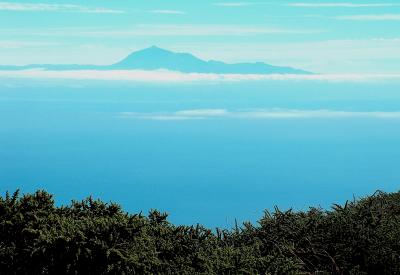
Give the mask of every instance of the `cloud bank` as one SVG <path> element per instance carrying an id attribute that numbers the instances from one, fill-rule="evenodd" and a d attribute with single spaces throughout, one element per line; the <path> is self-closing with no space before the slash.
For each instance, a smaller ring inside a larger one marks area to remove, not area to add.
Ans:
<path id="1" fill-rule="evenodd" d="M 334 19 L 343 20 L 363 21 L 400 21 L 400 14 L 371 14 L 369 15 L 357 15 L 341 16 L 333 17 Z"/>
<path id="2" fill-rule="evenodd" d="M 248 2 L 220 2 L 212 4 L 215 6 L 226 7 L 240 7 L 252 5 L 252 3 Z"/>
<path id="3" fill-rule="evenodd" d="M 307 34 L 314 34 L 323 32 L 323 30 L 314 29 L 286 28 L 271 27 L 258 25 L 240 25 L 218 24 L 137 24 L 127 28 L 117 29 L 113 28 L 87 27 L 65 28 L 57 28 L 33 29 L 25 28 L 24 30 L 16 29 L 10 29 L 4 28 L 0 29 L 0 35 L 5 36 L 17 34 L 25 39 L 27 37 L 73 37 L 96 38 L 106 38 L 110 39 L 119 38 L 155 37 L 184 36 L 192 37 L 229 36 L 255 36 L 260 35 Z M 170 13 L 175 11 L 169 10 L 156 10 L 152 12 L 163 13 Z"/>
<path id="4" fill-rule="evenodd" d="M 304 3 L 291 3 L 287 5 L 290 6 L 294 7 L 315 8 L 358 8 L 377 7 L 384 7 L 399 6 L 400 4 L 390 3 L 357 3 L 341 2 L 321 3 L 308 3 L 302 2 Z"/>
<path id="5" fill-rule="evenodd" d="M 308 75 L 292 74 L 225 74 L 191 73 L 185 73 L 163 70 L 150 71 L 132 70 L 81 70 L 59 71 L 52 71 L 36 69 L 30 70 L 22 70 L 18 71 L 8 70 L 0 70 L 0 78 L 15 78 L 47 80 L 57 79 L 74 80 L 89 80 L 126 81 L 156 83 L 174 83 L 197 82 L 228 82 L 251 81 L 315 81 L 338 82 L 364 82 L 377 81 L 400 80 L 400 74 L 321 74 Z"/>
<path id="6" fill-rule="evenodd" d="M 24 49 L 28 47 L 39 48 L 49 46 L 57 46 L 61 44 L 57 42 L 51 42 L 31 41 L 11 40 L 0 40 L 0 49 Z"/>
<path id="7" fill-rule="evenodd" d="M 33 12 L 66 12 L 89 13 L 125 13 L 120 10 L 109 9 L 103 8 L 93 8 L 79 5 L 69 4 L 59 4 L 37 3 L 23 3 L 13 2 L 15 3 L 9 2 L 0 2 L 0 10 L 7 11 Z"/>
<path id="8" fill-rule="evenodd" d="M 184 15 L 187 13 L 182 11 L 176 10 L 151 10 L 150 13 L 160 14 L 164 14 L 179 15 Z"/>
<path id="9" fill-rule="evenodd" d="M 326 110 L 304 110 L 282 109 L 264 109 L 260 110 L 230 111 L 223 109 L 196 109 L 192 110 L 185 110 L 173 112 L 157 113 L 148 113 L 126 112 L 118 113 L 117 118 L 147 120 L 164 121 L 200 120 L 219 119 L 300 119 L 340 119 L 355 118 L 362 119 L 366 118 L 383 119 L 400 119 L 400 111 L 392 112 L 356 112 L 348 111 Z"/>

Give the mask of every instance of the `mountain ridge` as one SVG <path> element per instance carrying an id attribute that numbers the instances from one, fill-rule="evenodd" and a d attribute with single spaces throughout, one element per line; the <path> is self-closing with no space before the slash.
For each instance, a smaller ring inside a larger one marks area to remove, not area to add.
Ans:
<path id="1" fill-rule="evenodd" d="M 261 62 L 249 63 L 235 63 L 231 64 L 220 61 L 212 60 L 206 61 L 198 58 L 192 54 L 188 53 L 179 53 L 160 48 L 156 46 L 151 47 L 136 51 L 130 54 L 118 62 L 110 65 L 90 65 L 68 64 L 63 65 L 53 64 L 36 64 L 21 66 L 0 66 L 0 70 L 19 70 L 34 69 L 57 70 L 143 70 L 150 71 L 162 69 L 187 73 L 203 73 L 226 74 L 313 74 L 303 70 L 290 67 L 276 66 Z"/>

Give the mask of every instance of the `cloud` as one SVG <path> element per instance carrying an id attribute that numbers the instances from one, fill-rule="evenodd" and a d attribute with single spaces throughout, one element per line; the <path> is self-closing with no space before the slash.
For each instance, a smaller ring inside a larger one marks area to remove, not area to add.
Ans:
<path id="1" fill-rule="evenodd" d="M 130 30 L 114 31 L 88 31 L 87 35 L 124 36 L 199 36 L 250 36 L 255 35 L 278 34 L 311 34 L 320 33 L 320 30 L 289 29 L 283 28 L 270 27 L 255 25 L 234 25 L 212 24 L 161 24 L 141 24 L 133 26 Z"/>
<path id="2" fill-rule="evenodd" d="M 180 36 L 194 37 L 213 36 L 248 36 L 265 35 L 298 34 L 312 34 L 321 33 L 321 30 L 303 29 L 294 29 L 270 27 L 255 25 L 234 25 L 212 24 L 137 24 L 123 29 L 103 28 L 86 28 L 82 27 L 72 28 L 57 28 L 35 29 L 0 29 L 0 34 L 5 35 L 13 35 L 17 34 L 25 38 L 30 36 L 37 37 L 63 37 L 108 38 L 147 37 Z"/>
<path id="3" fill-rule="evenodd" d="M 357 15 L 343 16 L 339 16 L 333 17 L 334 19 L 341 20 L 345 20 L 364 21 L 400 21 L 400 14 L 372 14 L 370 15 Z"/>
<path id="4" fill-rule="evenodd" d="M 186 110 L 175 112 L 174 114 L 178 116 L 189 117 L 219 117 L 228 115 L 230 113 L 226 110 L 224 109 L 194 109 L 192 110 Z"/>
<path id="5" fill-rule="evenodd" d="M 228 7 L 240 7 L 252 5 L 252 3 L 248 2 L 220 2 L 212 4 L 215 6 Z"/>
<path id="6" fill-rule="evenodd" d="M 0 49 L 24 49 L 28 47 L 37 47 L 42 48 L 40 47 L 55 46 L 60 45 L 60 43 L 56 42 L 45 42 L 29 41 L 9 40 L 0 40 Z"/>
<path id="7" fill-rule="evenodd" d="M 147 120 L 166 121 L 189 120 L 224 119 L 306 119 L 340 119 L 355 118 L 362 119 L 366 118 L 383 119 L 400 119 L 400 111 L 386 112 L 377 111 L 365 112 L 330 110 L 308 110 L 286 109 L 265 109 L 229 111 L 225 109 L 197 109 L 193 110 L 185 110 L 173 112 L 155 113 L 124 112 L 116 114 L 118 118 Z"/>
<path id="8" fill-rule="evenodd" d="M 6 11 L 35 12 L 65 12 L 88 13 L 125 13 L 121 10 L 108 9 L 104 8 L 95 8 L 78 5 L 68 4 L 58 4 L 36 3 L 16 3 L 18 2 L 13 3 L 9 2 L 0 2 L 0 10 Z"/>
<path id="9" fill-rule="evenodd" d="M 162 14 L 179 15 L 184 15 L 187 13 L 182 11 L 176 10 L 152 10 L 148 12 L 151 12 L 149 13 Z"/>
<path id="10" fill-rule="evenodd" d="M 59 71 L 52 71 L 36 69 L 28 70 L 14 71 L 0 70 L 0 78 L 52 80 L 81 80 L 114 81 L 144 82 L 147 83 L 180 83 L 213 82 L 229 82 L 252 81 L 313 81 L 336 82 L 363 82 L 400 80 L 400 74 L 344 74 L 308 75 L 286 74 L 215 74 L 193 73 L 185 73 L 163 70 L 151 71 L 129 70 L 81 70 Z"/>
<path id="11" fill-rule="evenodd" d="M 228 116 L 231 114 L 227 110 L 223 109 L 195 109 L 193 110 L 184 110 L 171 113 L 146 113 L 124 112 L 120 113 L 116 116 L 123 118 L 129 118 L 149 120 L 171 121 L 174 120 L 197 120 L 204 119 L 223 118 Z"/>
<path id="12" fill-rule="evenodd" d="M 337 2 L 334 2 L 330 3 L 291 3 L 287 5 L 293 7 L 315 8 L 354 8 L 373 7 L 385 7 L 400 6 L 400 4 L 390 3 L 359 3 Z"/>

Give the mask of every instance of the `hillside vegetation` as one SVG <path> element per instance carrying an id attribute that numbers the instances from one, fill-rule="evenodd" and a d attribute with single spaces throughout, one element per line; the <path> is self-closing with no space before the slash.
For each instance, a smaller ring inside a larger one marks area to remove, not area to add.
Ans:
<path id="1" fill-rule="evenodd" d="M 56 207 L 52 196 L 44 191 L 19 196 L 18 192 L 0 198 L 0 274 L 272 274 L 400 274 L 400 193 L 377 192 L 369 197 L 341 205 L 334 205 L 330 211 L 311 207 L 307 212 L 281 211 L 277 208 L 272 212 L 266 212 L 256 225 L 247 223 L 230 230 L 212 230 L 200 226 L 177 226 L 168 222 L 166 214 L 152 210 L 147 216 L 126 213 L 117 204 L 108 204 L 91 198 L 81 201 L 74 201 L 68 206 Z"/>

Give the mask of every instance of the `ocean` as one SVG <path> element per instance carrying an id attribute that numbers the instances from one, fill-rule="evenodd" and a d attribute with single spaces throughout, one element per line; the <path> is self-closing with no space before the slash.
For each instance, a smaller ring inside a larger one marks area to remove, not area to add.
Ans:
<path id="1" fill-rule="evenodd" d="M 147 213 L 151 208 L 170 213 L 170 221 L 179 224 L 203 224 L 210 227 L 232 227 L 236 220 L 240 223 L 246 221 L 256 222 L 266 209 L 271 210 L 276 205 L 283 209 L 307 210 L 310 205 L 328 209 L 334 203 L 341 203 L 370 194 L 377 190 L 399 191 L 400 182 L 400 81 L 341 82 L 280 80 L 153 84 L 105 81 L 40 81 L 3 79 L 0 85 L 0 193 L 20 189 L 24 193 L 44 189 L 55 195 L 57 205 L 67 204 L 73 199 L 82 199 L 89 196 L 119 203 L 126 211 Z"/>

